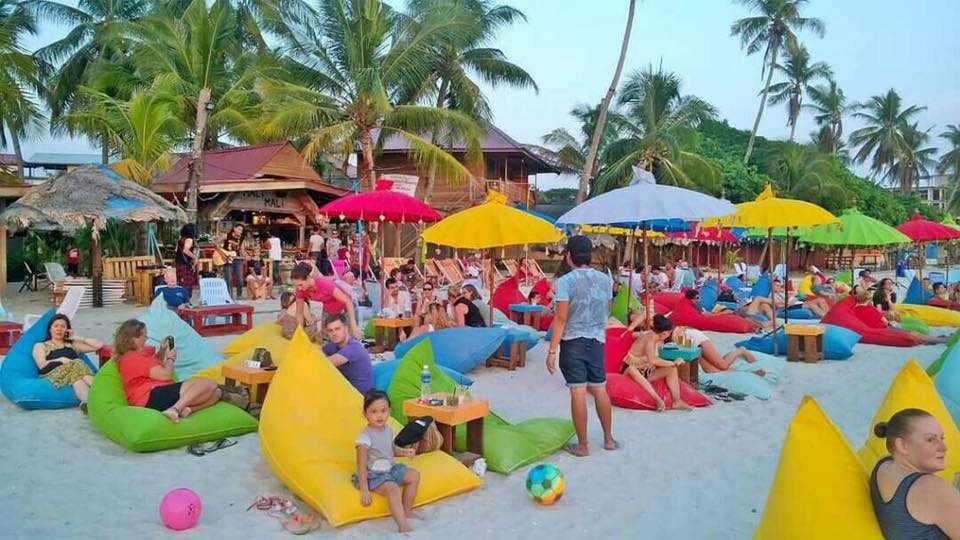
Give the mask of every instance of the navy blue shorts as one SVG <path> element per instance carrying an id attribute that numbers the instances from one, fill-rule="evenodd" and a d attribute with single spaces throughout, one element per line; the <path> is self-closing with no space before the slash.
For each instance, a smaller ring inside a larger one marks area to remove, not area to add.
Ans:
<path id="1" fill-rule="evenodd" d="M 606 380 L 604 365 L 604 344 L 596 339 L 586 338 L 569 339 L 560 341 L 559 362 L 559 367 L 568 387 L 593 386 L 599 386 L 604 385 Z"/>

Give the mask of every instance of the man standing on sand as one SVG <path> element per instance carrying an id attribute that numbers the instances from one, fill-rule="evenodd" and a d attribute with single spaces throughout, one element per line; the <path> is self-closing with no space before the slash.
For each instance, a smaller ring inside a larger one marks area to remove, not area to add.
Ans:
<path id="1" fill-rule="evenodd" d="M 592 244 L 586 236 L 578 235 L 569 238 L 566 247 L 566 262 L 573 269 L 558 279 L 555 296 L 556 308 L 553 332 L 546 359 L 546 368 L 551 375 L 555 372 L 559 354 L 559 367 L 569 389 L 571 398 L 571 413 L 578 440 L 578 444 L 568 443 L 566 450 L 576 456 L 583 457 L 589 454 L 586 423 L 587 419 L 586 393 L 593 395 L 604 438 L 603 449 L 616 450 L 620 445 L 612 436 L 612 417 L 611 404 L 605 389 L 604 348 L 606 325 L 612 299 L 612 278 L 590 267 Z"/>

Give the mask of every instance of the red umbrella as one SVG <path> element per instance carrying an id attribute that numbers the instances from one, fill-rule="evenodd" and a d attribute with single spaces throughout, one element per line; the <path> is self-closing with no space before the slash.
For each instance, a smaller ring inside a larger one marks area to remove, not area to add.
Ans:
<path id="1" fill-rule="evenodd" d="M 955 239 L 960 238 L 960 231 L 939 223 L 929 220 L 923 219 L 918 211 L 915 212 L 911 219 L 897 226 L 896 229 L 916 242 L 923 242 Z"/>
<path id="2" fill-rule="evenodd" d="M 684 239 L 697 241 L 733 243 L 738 243 L 740 240 L 727 229 L 710 228 L 699 229 L 694 231 L 670 232 L 666 233 L 668 237 L 678 239 Z"/>

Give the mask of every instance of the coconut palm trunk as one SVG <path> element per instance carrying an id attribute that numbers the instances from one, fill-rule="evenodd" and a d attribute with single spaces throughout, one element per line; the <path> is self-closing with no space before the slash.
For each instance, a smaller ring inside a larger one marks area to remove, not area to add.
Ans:
<path id="1" fill-rule="evenodd" d="M 425 204 L 429 205 L 432 197 L 436 179 L 437 168 L 435 164 L 431 164 L 427 178 L 427 182 L 424 188 L 424 200 Z M 448 82 L 445 78 L 441 83 L 436 103 L 436 108 L 443 108 L 446 94 L 449 86 Z M 431 135 L 430 143 L 435 144 L 438 134 L 435 130 Z"/>
<path id="2" fill-rule="evenodd" d="M 106 165 L 109 163 L 109 136 L 106 130 L 101 130 L 101 164 Z"/>
<path id="3" fill-rule="evenodd" d="M 370 129 L 363 129 L 360 136 L 360 141 L 362 157 L 363 161 L 361 169 L 359 172 L 361 189 L 373 189 L 375 172 L 374 167 L 373 143 Z"/>
<path id="4" fill-rule="evenodd" d="M 780 46 L 779 39 L 771 45 L 772 53 L 768 68 L 767 78 L 764 87 L 758 111 L 748 143 L 744 159 L 744 163 L 748 163 L 753 150 L 754 142 L 767 100 L 774 70 Z"/>
<path id="5" fill-rule="evenodd" d="M 610 104 L 615 93 L 622 71 L 630 38 L 635 10 L 636 0 L 630 0 L 627 21 L 619 56 L 618 62 L 612 82 L 599 108 L 597 122 L 593 132 L 580 180 L 576 203 L 580 204 L 586 199 L 593 176 L 594 167 Z"/>
<path id="6" fill-rule="evenodd" d="M 189 168 L 187 192 L 187 215 L 189 224 L 197 222 L 199 182 L 202 175 L 202 154 L 207 128 L 207 107 L 211 98 L 211 90 L 208 86 L 199 91 L 197 102 L 195 133 L 192 146 L 191 161 Z"/>
<path id="7" fill-rule="evenodd" d="M 12 148 L 13 148 L 17 165 L 17 175 L 20 180 L 24 180 L 24 171 L 22 151 L 18 134 L 12 129 L 10 131 L 10 137 Z"/>

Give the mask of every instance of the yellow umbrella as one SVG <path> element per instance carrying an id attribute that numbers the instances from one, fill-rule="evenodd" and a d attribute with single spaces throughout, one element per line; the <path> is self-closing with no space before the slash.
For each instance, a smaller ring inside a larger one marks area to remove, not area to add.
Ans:
<path id="1" fill-rule="evenodd" d="M 779 198 L 774 195 L 771 185 L 767 185 L 754 201 L 738 204 L 734 214 L 712 218 L 704 221 L 700 227 L 740 227 L 767 228 L 768 241 L 769 269 L 772 277 L 774 267 L 773 263 L 772 230 L 777 227 L 790 227 L 813 226 L 839 222 L 838 218 L 830 212 L 815 204 L 800 200 Z M 773 339 L 774 354 L 776 354 L 777 340 Z M 774 319 L 774 338 L 778 322 Z M 784 297 L 786 304 L 787 288 L 784 285 Z M 789 242 L 789 230 L 786 238 Z"/>
<path id="2" fill-rule="evenodd" d="M 491 266 L 493 263 L 492 248 L 508 246 L 559 242 L 564 236 L 562 232 L 546 220 L 507 205 L 507 198 L 503 194 L 490 190 L 484 203 L 453 214 L 427 228 L 421 235 L 424 242 L 462 249 L 491 249 Z M 488 277 L 491 296 L 494 289 L 492 270 Z M 489 316 L 493 320 L 493 306 L 491 301 Z"/>
<path id="3" fill-rule="evenodd" d="M 632 229 L 620 227 L 587 225 L 583 225 L 579 228 L 583 234 L 607 234 L 617 236 L 625 236 L 642 237 L 643 233 L 642 229 Z M 647 238 L 666 238 L 665 233 L 654 231 L 647 231 Z"/>

